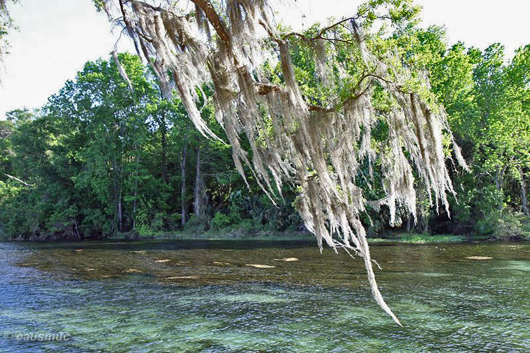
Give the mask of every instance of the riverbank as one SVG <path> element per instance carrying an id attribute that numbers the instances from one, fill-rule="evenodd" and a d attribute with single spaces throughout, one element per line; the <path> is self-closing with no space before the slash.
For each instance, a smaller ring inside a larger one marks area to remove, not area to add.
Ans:
<path id="1" fill-rule="evenodd" d="M 176 233 L 158 234 L 150 236 L 139 236 L 138 234 L 122 233 L 106 239 L 113 240 L 135 239 L 140 240 L 211 240 L 236 241 L 310 241 L 314 240 L 314 235 L 309 233 L 296 232 L 292 233 L 265 233 L 249 234 L 214 232 L 207 232 L 199 234 L 180 232 Z M 482 235 L 448 235 L 446 234 L 434 235 L 423 233 L 406 233 L 396 232 L 377 236 L 373 238 L 369 238 L 368 242 L 373 244 L 386 243 L 421 244 L 455 243 L 476 242 L 509 241 L 513 241 L 530 240 L 527 238 L 495 238 Z"/>
<path id="2" fill-rule="evenodd" d="M 101 241 L 142 240 L 194 240 L 217 241 L 232 241 L 237 242 L 258 241 L 281 242 L 304 241 L 311 242 L 315 240 L 314 235 L 310 233 L 297 231 L 293 232 L 273 232 L 269 231 L 251 232 L 229 231 L 208 231 L 199 233 L 184 231 L 178 232 L 162 232 L 150 234 L 140 234 L 136 232 L 118 233 L 107 237 L 95 239 L 91 238 L 78 239 L 76 238 L 57 238 L 52 236 L 36 238 L 0 239 L 0 241 L 35 241 L 39 242 L 70 241 L 74 242 L 86 240 L 87 241 L 97 240 Z M 525 233 L 525 236 L 511 237 L 497 237 L 485 235 L 472 234 L 462 235 L 417 233 L 397 232 L 388 232 L 384 234 L 378 234 L 367 239 L 370 244 L 398 243 L 405 244 L 429 244 L 479 242 L 514 241 L 530 241 L 530 233 Z"/>

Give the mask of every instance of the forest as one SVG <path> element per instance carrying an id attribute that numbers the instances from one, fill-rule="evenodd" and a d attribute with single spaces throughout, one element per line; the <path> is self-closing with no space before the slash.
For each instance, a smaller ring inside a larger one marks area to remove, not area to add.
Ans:
<path id="1" fill-rule="evenodd" d="M 231 147 L 222 141 L 206 138 L 195 129 L 180 99 L 165 97 L 156 74 L 135 55 L 121 52 L 117 57 L 130 82 L 126 81 L 112 57 L 90 62 L 39 110 L 23 109 L 12 110 L 0 124 L 0 237 L 4 239 L 101 239 L 111 237 L 136 238 L 140 237 L 195 236 L 250 238 L 260 235 L 287 237 L 308 232 L 295 209 L 297 192 L 292 185 L 282 184 L 283 198 L 271 199 L 261 189 L 255 177 L 247 170 L 248 184 L 234 166 Z M 406 211 L 399 211 L 392 227 L 388 207 L 366 209 L 361 218 L 369 237 L 388 238 L 397 233 L 448 234 L 500 239 L 520 239 L 530 237 L 528 193 L 530 182 L 530 46 L 520 47 L 513 58 L 507 58 L 502 43 L 494 44 L 482 51 L 461 43 L 449 45 L 442 27 L 421 28 L 412 22 L 376 43 L 382 48 L 397 48 L 404 64 L 427 73 L 435 100 L 446 109 L 448 122 L 470 170 L 459 169 L 450 157 L 446 159 L 456 194 L 448 196 L 449 206 L 447 210 L 430 202 L 428 192 L 422 192 L 421 180 L 417 178 L 418 197 L 416 222 Z M 317 66 L 304 55 L 302 46 L 291 48 L 296 77 L 310 96 Z M 216 135 L 226 140 L 225 132 L 214 117 L 213 88 L 204 86 L 198 104 L 201 116 Z M 365 194 L 374 195 L 383 194 L 384 183 L 359 183 Z M 389 104 L 381 94 L 378 101 L 378 113 L 384 116 Z M 378 124 L 376 134 L 387 134 L 388 126 Z M 360 181 L 371 166 L 365 164 L 359 173 Z M 452 146 L 445 140 L 446 156 L 450 156 Z M 251 147 L 242 140 L 242 148 L 252 155 Z M 273 73 L 280 67 L 269 67 Z"/>

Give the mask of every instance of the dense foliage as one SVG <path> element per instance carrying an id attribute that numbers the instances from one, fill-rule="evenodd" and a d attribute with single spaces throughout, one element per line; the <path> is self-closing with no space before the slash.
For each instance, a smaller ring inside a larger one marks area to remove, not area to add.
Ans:
<path id="1" fill-rule="evenodd" d="M 458 196 L 451 201 L 451 218 L 442 211 L 439 215 L 431 209 L 425 210 L 425 229 L 435 233 L 478 234 L 500 238 L 529 236 L 528 218 L 529 212 L 527 196 L 530 171 L 530 44 L 519 49 L 510 61 L 505 57 L 504 48 L 501 44 L 494 44 L 482 51 L 474 48 L 466 48 L 462 42 L 447 48 L 443 31 L 437 27 L 428 30 L 405 33 L 396 40 L 408 43 L 403 45 L 411 61 L 420 61 L 429 73 L 433 92 L 448 111 L 451 128 L 463 150 L 464 157 L 472 169 L 469 173 L 458 173 L 453 176 Z"/>
<path id="2" fill-rule="evenodd" d="M 157 80 L 135 55 L 122 54 L 118 57 L 132 84 L 132 93 L 113 61 L 88 62 L 73 82 L 69 81 L 38 113 L 23 109 L 10 112 L 0 126 L 0 236 L 6 238 L 100 238 L 118 234 L 139 235 L 154 235 L 184 230 L 197 233 L 205 231 L 253 234 L 263 231 L 284 232 L 303 230 L 303 226 L 292 205 L 296 191 L 284 186 L 284 198 L 275 206 L 259 189 L 255 181 L 250 178 L 250 190 L 234 168 L 230 148 L 220 142 L 208 140 L 198 133 L 188 118 L 180 101 L 163 99 Z M 384 45 L 398 47 L 406 64 L 424 69 L 428 74 L 434 95 L 448 112 L 449 122 L 471 170 L 467 172 L 452 168 L 457 198 L 450 198 L 451 217 L 443 210 L 430 206 L 427 194 L 417 205 L 418 223 L 404 212 L 396 222 L 403 230 L 435 233 L 480 234 L 498 237 L 521 237 L 527 234 L 529 208 L 527 197 L 530 173 L 530 46 L 520 48 L 513 59 L 506 61 L 502 45 L 496 43 L 483 51 L 466 47 L 461 43 L 448 47 L 441 28 L 419 29 L 410 24 L 385 40 Z M 383 207 L 381 212 L 368 209 L 362 220 L 373 235 L 386 236 L 390 230 L 388 209 Z M 213 117 L 213 108 L 208 87 L 204 87 L 204 96 L 199 112 L 215 133 L 222 137 L 223 131 Z M 315 67 L 296 53 L 296 46 L 293 58 L 298 80 L 312 81 Z M 383 183 L 361 185 L 368 196 L 382 194 Z M 381 123 L 375 134 L 386 134 L 388 127 Z M 379 99 L 380 109 L 384 110 L 385 99 Z"/>
<path id="3" fill-rule="evenodd" d="M 0 178 L 2 196 L 1 223 L 2 235 L 9 237 L 101 238 L 118 233 L 131 232 L 147 235 L 178 230 L 187 225 L 189 231 L 202 231 L 211 227 L 219 229 L 237 224 L 245 226 L 249 232 L 253 227 L 283 230 L 299 225 L 299 219 L 289 210 L 274 207 L 268 199 L 247 189 L 238 173 L 232 167 L 230 151 L 226 145 L 205 139 L 193 128 L 179 101 L 169 101 L 162 99 L 157 85 L 136 56 L 124 54 L 118 58 L 126 70 L 133 86 L 132 95 L 113 61 L 88 62 L 73 82 L 67 82 L 60 92 L 49 99 L 49 103 L 38 113 L 21 110 L 10 112 L 7 121 L 2 121 L 1 140 L 3 174 Z M 206 119 L 213 113 L 211 107 L 207 103 L 201 111 Z"/>

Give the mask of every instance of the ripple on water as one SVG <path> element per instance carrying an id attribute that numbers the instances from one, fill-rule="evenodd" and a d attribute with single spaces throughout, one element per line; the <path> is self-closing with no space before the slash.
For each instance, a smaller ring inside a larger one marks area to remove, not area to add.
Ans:
<path id="1" fill-rule="evenodd" d="M 510 261 L 505 261 L 503 266 L 494 268 L 495 270 L 518 271 L 530 272 L 530 261 L 518 260 L 512 260 Z"/>
<path id="2" fill-rule="evenodd" d="M 221 301 L 232 302 L 240 302 L 261 303 L 285 303 L 291 301 L 283 297 L 279 297 L 274 295 L 259 294 L 243 293 L 240 294 L 232 295 L 225 295 L 215 296 L 215 300 Z"/>
<path id="3" fill-rule="evenodd" d="M 453 276 L 452 274 L 446 273 L 428 272 L 422 272 L 421 275 L 428 277 L 446 277 Z"/>
<path id="4" fill-rule="evenodd" d="M 388 325 L 390 319 L 388 317 L 379 315 L 379 311 L 377 307 L 374 306 L 373 308 L 359 307 L 348 307 L 337 310 L 337 314 L 336 319 L 344 324 L 367 323 L 371 326 Z"/>
<path id="5" fill-rule="evenodd" d="M 10 331 L 35 332 L 66 332 L 75 338 L 68 342 L 12 343 L 0 339 L 0 351 L 203 351 L 207 352 L 256 351 L 348 352 L 353 351 L 443 351 L 530 350 L 529 264 L 526 244 L 519 248 L 482 244 L 480 248 L 465 246 L 444 246 L 443 258 L 431 247 L 414 248 L 415 257 L 408 256 L 411 247 L 373 247 L 372 252 L 378 260 L 399 259 L 403 262 L 378 272 L 383 296 L 406 327 L 399 328 L 373 302 L 360 262 L 334 255 L 318 255 L 314 247 L 307 248 L 223 251 L 223 249 L 175 250 L 175 243 L 161 253 L 135 253 L 117 248 L 107 249 L 105 243 L 93 248 L 87 242 L 85 251 L 77 253 L 70 249 L 33 249 L 30 264 L 46 263 L 42 266 L 17 267 L 12 263 L 24 257 L 12 250 L 27 245 L 14 245 L 4 257 L 2 243 L 0 252 L 0 266 L 0 333 Z M 211 276 L 211 282 L 191 287 L 186 284 L 167 285 L 150 276 L 157 273 L 162 276 Z M 129 268 L 140 269 L 145 275 L 126 274 L 104 280 L 70 273 L 66 280 L 62 276 L 66 268 L 94 268 L 97 273 L 114 276 Z M 458 263 L 446 259 L 461 259 L 477 253 L 493 257 L 492 261 L 466 261 Z M 246 264 L 275 263 L 277 268 L 264 270 L 244 268 Z M 230 263 L 229 272 L 219 272 L 220 266 L 211 265 L 214 261 Z M 272 260 L 293 257 L 303 260 L 295 262 L 272 262 Z M 280 284 L 267 284 L 271 278 L 280 278 Z M 286 284 L 293 277 L 303 285 Z M 228 284 L 217 281 L 229 275 L 231 280 Z"/>

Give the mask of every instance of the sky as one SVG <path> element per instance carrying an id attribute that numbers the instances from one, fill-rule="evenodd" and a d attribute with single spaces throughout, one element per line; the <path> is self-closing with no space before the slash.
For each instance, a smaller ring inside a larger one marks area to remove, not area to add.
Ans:
<path id="1" fill-rule="evenodd" d="M 118 36 L 118 30 L 111 34 L 111 27 L 105 14 L 96 12 L 91 0 L 21 0 L 21 4 L 12 5 L 10 12 L 21 31 L 10 33 L 9 40 L 11 44 L 10 53 L 5 59 L 4 68 L 0 67 L 2 79 L 0 90 L 0 120 L 5 119 L 5 112 L 15 109 L 26 107 L 31 109 L 40 107 L 47 102 L 47 98 L 58 91 L 64 84 L 67 79 L 74 79 L 77 72 L 81 70 L 85 62 L 103 57 L 108 58 Z M 530 0 L 419 0 L 415 3 L 423 6 L 422 18 L 424 27 L 432 24 L 445 26 L 450 44 L 461 40 L 468 46 L 473 46 L 483 49 L 496 41 L 505 44 L 507 54 L 511 57 L 516 48 L 530 43 Z M 307 25 L 331 16 L 340 17 L 354 14 L 360 0 L 297 0 L 293 8 L 285 11 L 287 21 L 300 22 Z M 133 51 L 132 46 L 125 37 L 118 46 L 120 51 Z M 293 16 L 300 10 L 305 14 L 304 18 Z"/>

